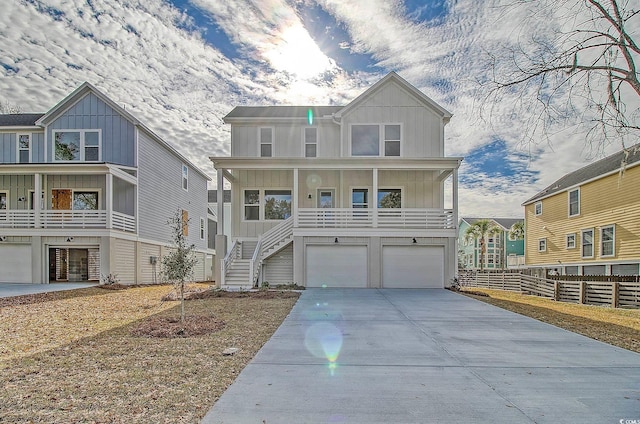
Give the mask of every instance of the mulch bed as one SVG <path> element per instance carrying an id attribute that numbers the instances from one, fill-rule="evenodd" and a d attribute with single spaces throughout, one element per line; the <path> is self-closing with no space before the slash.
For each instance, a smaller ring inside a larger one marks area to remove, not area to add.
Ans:
<path id="1" fill-rule="evenodd" d="M 214 333 L 225 327 L 225 322 L 213 316 L 208 316 L 196 315 L 198 316 L 187 315 L 183 324 L 179 317 L 151 317 L 144 320 L 130 331 L 133 336 L 150 337 L 168 338 L 201 336 Z"/>

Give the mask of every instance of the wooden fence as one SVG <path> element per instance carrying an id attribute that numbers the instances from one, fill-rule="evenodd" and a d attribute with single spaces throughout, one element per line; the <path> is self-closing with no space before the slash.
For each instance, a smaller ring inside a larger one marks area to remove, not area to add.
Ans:
<path id="1" fill-rule="evenodd" d="M 580 276 L 572 276 L 572 278 L 561 280 L 553 278 L 543 278 L 525 274 L 517 271 L 512 272 L 478 271 L 461 271 L 459 275 L 459 282 L 462 287 L 474 287 L 519 292 L 525 294 L 535 295 L 563 302 L 621 307 L 640 308 L 640 279 L 633 277 L 613 278 L 621 281 L 592 281 L 588 278 L 581 279 Z"/>

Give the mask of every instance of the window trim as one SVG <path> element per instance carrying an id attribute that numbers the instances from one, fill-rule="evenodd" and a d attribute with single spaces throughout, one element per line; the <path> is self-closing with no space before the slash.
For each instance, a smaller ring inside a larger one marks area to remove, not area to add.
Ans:
<path id="1" fill-rule="evenodd" d="M 577 245 L 577 235 L 574 231 L 574 233 L 567 233 L 565 237 L 565 246 L 567 250 L 572 249 L 576 249 Z M 569 242 L 569 237 L 573 236 L 573 245 L 571 246 Z"/>
<path id="2" fill-rule="evenodd" d="M 538 252 L 547 252 L 547 237 L 538 239 Z"/>
<path id="3" fill-rule="evenodd" d="M 580 187 L 573 189 L 567 191 L 568 199 L 568 215 L 569 217 L 573 217 L 580 216 L 581 209 L 580 205 L 581 201 L 581 198 Z M 577 213 L 573 214 L 571 214 L 571 193 L 574 193 L 572 192 L 576 192 L 578 193 L 577 204 Z"/>
<path id="4" fill-rule="evenodd" d="M 93 192 L 97 193 L 97 201 L 96 210 L 102 210 L 101 207 L 102 203 L 101 199 L 102 195 L 102 190 L 99 188 L 70 188 L 71 192 L 72 192 L 71 197 L 71 204 L 72 210 L 85 210 L 83 209 L 74 209 L 74 200 L 76 192 Z M 34 193 L 35 196 L 35 190 Z M 88 209 L 91 210 L 93 209 Z"/>
<path id="5" fill-rule="evenodd" d="M 241 222 L 258 222 L 262 221 L 261 216 L 261 190 L 256 188 L 244 188 L 242 191 L 242 209 Z M 245 211 L 246 207 L 258 208 L 258 219 L 254 220 L 250 219 L 246 219 L 246 215 Z M 246 191 L 258 191 L 258 199 L 257 203 L 246 203 Z"/>
<path id="6" fill-rule="evenodd" d="M 82 162 L 97 163 L 102 161 L 102 129 L 96 128 L 97 129 L 90 128 L 92 129 L 52 129 L 52 161 L 55 163 L 71 163 Z M 76 132 L 80 133 L 80 156 L 78 160 L 65 160 L 56 158 L 55 139 L 57 133 L 64 133 L 66 132 Z M 85 133 L 94 133 L 95 131 L 98 135 L 98 146 L 87 146 L 90 147 L 98 147 L 98 159 L 94 161 L 86 161 L 86 150 Z"/>
<path id="7" fill-rule="evenodd" d="M 351 209 L 370 209 L 371 207 L 371 192 L 373 191 L 371 187 L 359 186 L 353 186 L 349 188 L 349 204 Z M 366 190 L 367 194 L 367 201 L 366 203 L 362 203 L 362 205 L 367 205 L 363 207 L 354 207 L 353 198 L 354 189 L 355 190 Z"/>
<path id="8" fill-rule="evenodd" d="M 7 190 L 0 190 L 0 194 L 4 194 L 5 198 L 5 207 L 4 209 L 0 208 L 0 210 L 9 210 L 9 204 L 10 206 L 9 197 L 9 191 Z"/>
<path id="9" fill-rule="evenodd" d="M 542 205 L 542 201 L 539 201 L 534 204 L 534 215 L 537 216 L 543 215 L 542 214 L 542 209 L 543 211 Z M 539 212 L 538 209 L 538 205 L 539 207 Z"/>
<path id="10" fill-rule="evenodd" d="M 32 163 L 32 144 L 33 140 L 32 133 L 22 132 L 17 132 L 16 135 L 16 163 Z M 20 148 L 20 136 L 29 136 L 29 145 L 27 149 Z M 27 162 L 20 162 L 20 153 L 26 150 L 28 153 L 28 157 Z"/>
<path id="11" fill-rule="evenodd" d="M 275 127 L 271 126 L 259 126 L 257 130 L 258 132 L 257 136 L 258 142 L 258 157 L 274 157 L 274 143 L 275 131 Z M 271 143 L 262 143 L 262 129 L 269 129 L 271 133 Z M 262 145 L 270 145 L 270 156 L 262 156 Z"/>
<path id="12" fill-rule="evenodd" d="M 29 196 L 26 201 L 27 201 L 27 207 L 30 211 L 35 209 L 34 200 L 35 202 L 35 190 L 33 189 L 28 190 Z M 45 192 L 43 189 L 41 193 L 40 205 L 40 209 L 43 210 L 45 209 Z"/>
<path id="13" fill-rule="evenodd" d="M 293 216 L 294 194 L 293 188 L 287 187 L 283 187 L 251 188 L 247 187 L 242 189 L 242 206 L 241 213 L 242 211 L 241 222 L 247 222 L 251 223 L 262 222 L 267 222 L 271 223 L 284 221 L 284 219 L 265 219 L 265 201 L 266 191 L 289 191 L 291 198 L 291 216 Z M 245 191 L 258 191 L 258 203 L 250 204 L 245 203 Z M 258 220 L 246 220 L 245 207 L 258 207 Z"/>
<path id="14" fill-rule="evenodd" d="M 600 257 L 604 258 L 608 258 L 615 257 L 616 253 L 615 247 L 616 237 L 616 224 L 611 224 L 600 227 L 599 231 L 600 241 L 599 245 L 600 249 L 599 248 Z M 604 242 L 603 233 L 606 228 L 611 228 L 613 231 L 613 235 L 610 241 L 612 245 L 612 253 L 607 255 L 603 254 L 604 248 Z"/>
<path id="15" fill-rule="evenodd" d="M 205 219 L 202 217 L 200 217 L 200 240 L 204 240 L 206 236 L 205 229 Z"/>
<path id="16" fill-rule="evenodd" d="M 581 247 L 580 251 L 581 255 L 581 258 L 594 258 L 595 256 L 595 233 L 593 228 L 587 228 L 589 229 L 585 229 L 581 230 Z M 584 241 L 585 239 L 584 234 L 587 232 L 591 232 L 591 244 L 592 250 L 591 255 L 587 256 L 584 255 Z"/>
<path id="17" fill-rule="evenodd" d="M 284 188 L 270 187 L 268 188 L 263 188 L 260 193 L 260 201 L 261 213 L 260 217 L 262 221 L 267 222 L 281 222 L 287 219 L 293 215 L 293 209 L 294 199 L 293 188 Z M 268 219 L 265 217 L 266 213 L 266 204 L 265 206 L 266 198 L 266 191 L 290 191 L 290 213 L 289 217 L 281 219 Z"/>
<path id="18" fill-rule="evenodd" d="M 181 185 L 183 190 L 187 192 L 188 192 L 188 188 L 189 184 L 188 179 L 189 181 L 189 169 L 186 163 L 182 163 L 181 170 Z"/>
<path id="19" fill-rule="evenodd" d="M 362 122 L 354 122 L 349 125 L 349 144 L 348 149 L 350 157 L 402 157 L 403 151 L 403 144 L 404 127 L 402 122 L 389 122 L 377 123 L 373 122 L 369 123 Z M 378 126 L 378 150 L 377 154 L 371 155 L 353 155 L 353 126 Z M 391 141 L 399 141 L 400 146 L 399 155 L 397 156 L 387 156 L 385 153 L 386 145 L 385 126 L 396 125 L 400 127 L 400 140 L 388 140 Z"/>
<path id="20" fill-rule="evenodd" d="M 302 157 L 309 158 L 313 158 L 318 157 L 318 127 L 316 126 L 307 126 L 302 129 L 303 149 L 302 153 Z M 307 129 L 314 129 L 315 131 L 316 142 L 307 142 Z M 315 147 L 315 156 L 307 156 L 307 145 L 314 145 Z"/>

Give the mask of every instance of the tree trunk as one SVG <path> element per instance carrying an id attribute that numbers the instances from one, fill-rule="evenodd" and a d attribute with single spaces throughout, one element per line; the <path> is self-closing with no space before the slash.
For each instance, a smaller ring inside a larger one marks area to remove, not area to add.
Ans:
<path id="1" fill-rule="evenodd" d="M 184 327 L 185 316 L 184 299 L 184 281 L 182 281 L 180 285 L 181 305 L 181 322 Z"/>

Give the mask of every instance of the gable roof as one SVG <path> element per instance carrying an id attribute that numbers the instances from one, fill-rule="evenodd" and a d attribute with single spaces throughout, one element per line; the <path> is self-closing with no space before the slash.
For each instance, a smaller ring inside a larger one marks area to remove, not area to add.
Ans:
<path id="1" fill-rule="evenodd" d="M 23 127 L 36 126 L 36 122 L 45 114 L 39 113 L 20 113 L 16 114 L 0 114 L 0 127 Z"/>
<path id="2" fill-rule="evenodd" d="M 566 190 L 592 180 L 603 177 L 612 173 L 619 172 L 624 161 L 627 167 L 634 165 L 640 165 L 640 144 L 637 144 L 627 149 L 620 151 L 614 154 L 565 175 L 526 201 L 521 205 L 525 206 L 533 202 Z"/>
<path id="3" fill-rule="evenodd" d="M 398 84 L 425 104 L 441 115 L 447 123 L 452 116 L 452 114 L 415 87 L 402 78 L 396 72 L 392 71 L 384 77 L 362 93 L 336 114 L 336 118 L 340 118 L 349 111 L 361 103 L 385 85 L 392 81 Z"/>
<path id="4" fill-rule="evenodd" d="M 237 106 L 222 119 L 226 124 L 236 120 L 247 119 L 273 118 L 288 119 L 307 119 L 308 110 L 311 109 L 315 117 L 333 117 L 340 118 L 351 109 L 361 103 L 375 92 L 388 83 L 392 81 L 398 84 L 425 104 L 441 115 L 446 122 L 451 118 L 452 114 L 438 104 L 412 85 L 402 78 L 396 73 L 392 71 L 362 93 L 348 104 L 340 106 Z"/>
<path id="5" fill-rule="evenodd" d="M 74 105 L 88 94 L 92 93 L 102 101 L 108 105 L 115 111 L 133 124 L 141 129 L 151 136 L 154 140 L 165 147 L 202 176 L 209 181 L 212 179 L 209 176 L 190 161 L 175 148 L 142 123 L 135 117 L 91 84 L 87 82 L 85 82 L 59 102 L 35 122 L 36 125 L 45 126 L 53 122 L 56 118 Z"/>
<path id="6" fill-rule="evenodd" d="M 476 223 L 477 221 L 485 219 L 495 222 L 498 225 L 505 231 L 510 230 L 513 225 L 518 222 L 524 222 L 524 218 L 502 218 L 480 217 L 462 217 L 460 221 L 465 221 L 467 224 L 472 225 Z"/>

